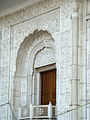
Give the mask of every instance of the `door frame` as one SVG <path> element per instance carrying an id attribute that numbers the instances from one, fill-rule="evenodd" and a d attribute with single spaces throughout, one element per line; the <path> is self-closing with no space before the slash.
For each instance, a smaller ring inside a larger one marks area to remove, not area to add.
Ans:
<path id="1" fill-rule="evenodd" d="M 35 68 L 35 77 L 36 83 L 34 82 L 34 88 L 32 89 L 36 88 L 37 90 L 36 94 L 35 92 L 34 94 L 34 98 L 33 98 L 35 102 L 34 103 L 34 104 L 39 105 L 41 104 L 41 72 L 50 71 L 48 70 L 56 69 L 56 63 L 55 63 L 48 65 L 37 68 Z M 35 100 L 36 98 L 36 102 Z M 57 75 L 57 72 L 56 73 Z M 57 79 L 56 80 L 57 82 Z M 35 85 L 36 84 L 36 87 Z"/>

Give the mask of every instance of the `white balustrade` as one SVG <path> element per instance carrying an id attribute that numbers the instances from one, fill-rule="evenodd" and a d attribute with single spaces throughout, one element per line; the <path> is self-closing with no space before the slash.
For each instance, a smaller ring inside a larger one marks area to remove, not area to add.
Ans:
<path id="1" fill-rule="evenodd" d="M 50 118 L 55 118 L 56 107 L 51 104 L 51 102 L 49 102 L 49 105 L 34 105 L 30 104 L 29 112 L 29 116 L 24 116 L 26 117 L 23 116 L 23 118 L 21 114 L 22 114 L 21 110 L 24 108 L 20 107 L 19 106 L 18 120 L 25 118 L 24 119 L 26 118 L 24 117 L 29 118 L 31 119 L 29 120 L 32 120 L 34 118 L 47 118 L 52 119 Z"/>

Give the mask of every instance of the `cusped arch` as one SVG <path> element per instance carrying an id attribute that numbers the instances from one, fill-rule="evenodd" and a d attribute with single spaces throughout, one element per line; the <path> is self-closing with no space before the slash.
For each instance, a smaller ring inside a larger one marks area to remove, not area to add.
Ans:
<path id="1" fill-rule="evenodd" d="M 28 63 L 28 67 L 27 71 L 28 69 L 27 73 L 32 75 L 33 73 L 33 69 L 35 61 L 36 56 L 40 53 L 39 52 L 46 48 L 50 48 L 54 50 L 55 52 L 55 45 L 52 40 L 45 40 L 39 43 L 39 44 L 34 46 L 29 56 L 28 55 L 29 59 L 28 57 L 29 60 Z M 29 69 L 30 68 L 32 69 Z"/>
<path id="2" fill-rule="evenodd" d="M 35 30 L 34 32 L 24 39 L 24 40 L 21 44 L 18 51 L 16 62 L 16 69 L 15 76 L 23 76 L 22 73 L 23 75 L 23 70 L 24 72 L 24 76 L 26 76 L 27 74 L 27 69 L 26 71 L 25 68 L 26 66 L 26 70 L 29 65 L 31 66 L 32 65 L 34 58 L 34 57 L 38 52 L 39 51 L 44 47 L 53 47 L 51 48 L 55 49 L 54 39 L 53 39 L 51 34 L 46 31 L 40 30 L 41 31 Z M 32 61 L 31 65 L 29 62 L 27 62 L 29 61 L 27 60 Z M 29 70 L 28 71 L 29 73 Z"/>
<path id="3" fill-rule="evenodd" d="M 20 93 L 19 96 L 16 91 L 13 93 L 15 93 L 14 98 L 15 96 L 14 100 L 15 104 L 14 105 L 14 110 L 17 111 L 17 106 L 22 105 L 24 105 L 25 106 L 30 104 L 30 101 L 32 101 L 32 86 L 34 78 L 33 79 L 34 75 L 33 77 L 34 69 L 34 65 L 36 57 L 40 52 L 41 51 L 45 49 L 45 48 L 49 48 L 55 51 L 55 43 L 54 39 L 53 39 L 51 34 L 46 31 L 40 30 L 42 31 L 35 30 L 34 32 L 24 39 L 24 41 L 22 42 L 18 51 L 16 62 L 16 70 L 14 78 L 15 82 L 15 90 L 17 90 L 19 89 Z M 26 97 L 26 98 L 23 97 L 27 96 Z M 22 100 L 25 99 L 25 101 Z M 19 88 L 18 86 L 19 84 Z M 24 93 L 23 91 L 24 89 Z M 29 100 L 26 100 L 27 99 Z"/>

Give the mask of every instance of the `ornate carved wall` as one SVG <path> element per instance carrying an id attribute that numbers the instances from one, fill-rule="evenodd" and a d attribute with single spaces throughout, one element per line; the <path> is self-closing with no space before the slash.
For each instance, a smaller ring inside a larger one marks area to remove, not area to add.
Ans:
<path id="1" fill-rule="evenodd" d="M 0 44 L 1 42 L 0 53 L 1 62 L 0 66 L 1 70 L 0 93 L 0 104 L 2 105 L 0 108 L 0 119 L 3 120 L 14 120 L 12 112 L 12 109 L 14 113 L 15 112 L 16 119 L 18 116 L 18 111 L 17 111 L 19 104 L 23 105 L 24 106 L 29 104 L 31 100 L 31 94 L 32 96 L 30 89 L 32 85 L 29 80 L 32 78 L 33 69 L 39 67 L 56 62 L 57 74 L 57 116 L 58 120 L 71 120 L 71 112 L 68 112 L 62 115 L 59 115 L 71 109 L 71 99 L 72 93 L 71 89 L 72 71 L 72 19 L 71 15 L 73 11 L 74 6 L 76 6 L 76 0 L 44 0 L 41 2 L 27 7 L 8 15 L 1 18 L 0 19 Z M 82 45 L 84 40 L 86 43 L 86 31 L 84 31 L 85 25 L 86 27 L 85 20 L 85 13 L 83 14 L 82 8 L 83 8 L 83 4 L 85 5 L 81 0 L 77 0 L 77 2 L 79 6 L 78 18 L 79 22 L 78 41 L 78 77 L 79 81 L 78 82 L 78 91 L 81 91 L 77 94 L 79 95 L 78 100 L 78 105 L 82 105 L 81 99 L 81 95 L 82 91 L 81 87 L 85 90 L 86 90 L 81 83 L 84 79 L 83 75 L 87 74 L 84 68 L 84 64 L 81 58 L 86 55 L 85 51 L 83 51 L 87 49 L 82 49 Z M 79 112 L 81 116 L 78 116 L 78 120 L 82 118 L 81 112 L 85 109 L 81 109 L 83 110 Z M 49 58 L 47 59 L 44 58 L 43 54 L 47 57 Z M 41 58 L 42 60 L 40 64 L 40 62 Z M 84 48 L 87 45 L 85 44 Z M 83 17 L 81 16 L 84 15 Z M 83 72 L 80 71 L 82 70 Z M 26 89 L 28 88 L 29 90 Z"/>
<path id="2" fill-rule="evenodd" d="M 72 54 L 72 47 L 71 20 L 70 15 L 72 11 L 73 5 L 74 4 L 72 0 L 65 1 L 61 0 L 62 1 L 56 0 L 50 0 L 48 1 L 44 0 L 44 1 L 34 5 L 32 7 L 28 7 L 16 12 L 6 16 L 1 19 L 2 23 L 2 45 L 3 43 L 2 52 L 2 68 L 1 72 L 2 76 L 2 88 L 4 84 L 4 86 L 7 86 L 1 91 L 3 95 L 3 99 L 1 94 L 1 104 L 10 102 L 12 109 L 15 105 L 17 109 L 19 104 L 21 103 L 25 105 L 26 103 L 21 102 L 19 97 L 20 95 L 21 85 L 25 92 L 26 92 L 26 88 L 28 87 L 26 81 L 25 82 L 27 75 L 26 67 L 27 69 L 27 64 L 25 64 L 28 60 L 26 56 L 30 53 L 27 52 L 30 51 L 29 46 L 33 46 L 31 45 L 34 44 L 34 39 L 30 40 L 29 45 L 27 39 L 28 38 L 29 38 L 35 34 L 34 31 L 37 30 L 47 31 L 52 37 L 50 39 L 50 35 L 49 38 L 50 40 L 54 40 L 55 50 L 56 51 L 53 51 L 45 49 L 45 50 L 40 52 L 37 56 L 37 61 L 35 62 L 35 66 L 37 66 L 37 62 L 39 58 L 41 53 L 41 52 L 45 52 L 50 52 L 49 57 L 50 55 L 52 59 L 53 53 L 55 56 L 53 60 L 49 59 L 52 63 L 53 62 L 56 61 L 57 73 L 57 110 L 58 110 L 57 114 L 58 114 L 70 108 L 69 103 L 70 105 L 70 86 L 71 74 Z M 7 105 L 0 109 L 0 116 L 2 120 L 2 118 L 5 120 L 6 118 L 9 120 L 12 119 L 12 113 L 10 107 L 10 105 Z M 67 120 L 70 118 L 70 113 L 60 117 L 59 118 L 63 119 L 63 117 L 67 117 Z M 18 88 L 15 93 L 13 93 L 13 89 L 15 89 Z M 22 95 L 22 96 L 26 96 L 26 93 L 24 94 L 24 91 Z M 27 41 L 25 44 L 21 44 L 26 40 Z M 17 113 L 15 113 L 16 118 L 17 117 Z M 21 59 L 18 62 L 17 59 Z M 28 103 L 30 99 L 28 99 L 27 103 Z M 40 41 L 36 39 L 35 41 Z M 26 102 L 26 97 L 24 99 Z M 18 51 L 18 50 L 22 50 L 23 51 Z M 18 104 L 16 101 L 18 101 L 19 100 Z M 39 38 L 40 40 L 43 38 Z M 45 64 L 47 63 L 43 63 L 41 64 Z M 7 106 L 7 112 L 6 110 L 5 112 Z M 8 114 L 8 118 L 7 118 L 7 114 Z M 48 35 L 44 35 L 47 36 L 48 38 Z M 27 46 L 28 43 L 28 48 Z M 27 49 L 22 49 L 25 48 Z"/>

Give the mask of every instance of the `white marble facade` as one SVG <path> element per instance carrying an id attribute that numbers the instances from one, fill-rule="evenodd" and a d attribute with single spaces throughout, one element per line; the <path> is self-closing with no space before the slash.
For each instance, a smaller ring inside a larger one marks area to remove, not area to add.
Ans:
<path id="1" fill-rule="evenodd" d="M 52 67 L 56 68 L 57 72 L 56 77 L 56 103 L 57 111 L 56 116 L 58 120 L 90 120 L 90 61 L 90 0 L 43 0 L 43 1 L 36 3 L 31 6 L 28 6 L 20 10 L 14 12 L 10 14 L 4 16 L 0 18 L 0 120 L 10 120 L 18 119 L 18 107 L 21 106 L 25 107 L 30 106 L 30 103 L 37 105 L 40 104 L 39 85 L 40 87 L 39 78 L 39 72 L 45 70 L 51 69 Z M 15 115 L 13 117 L 12 111 Z"/>

